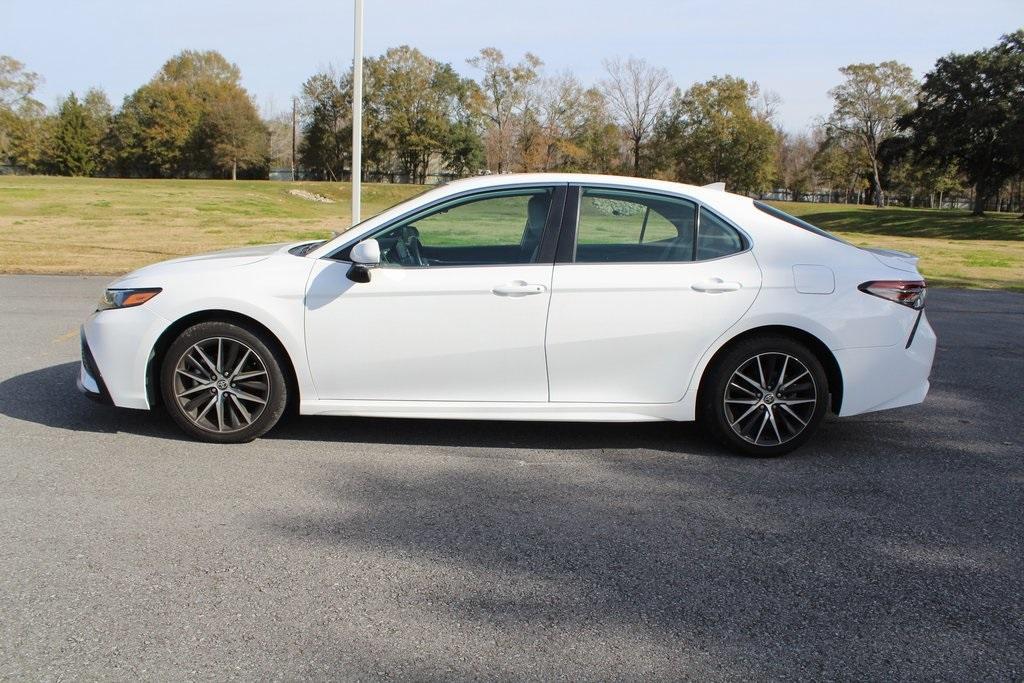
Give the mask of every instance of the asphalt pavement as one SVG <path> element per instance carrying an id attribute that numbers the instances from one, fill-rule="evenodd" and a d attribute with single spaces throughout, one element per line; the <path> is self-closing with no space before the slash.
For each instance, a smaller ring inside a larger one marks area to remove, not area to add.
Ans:
<path id="1" fill-rule="evenodd" d="M 107 278 L 3 276 L 0 290 L 0 679 L 468 679 L 1022 679 L 1024 675 L 1024 350 L 1024 294 L 935 289 L 927 308 L 940 340 L 931 393 L 923 405 L 840 420 L 830 418 L 812 444 L 784 458 L 764 461 L 729 455 L 690 424 L 564 424 L 295 418 L 252 445 L 216 446 L 188 441 L 160 414 L 112 409 L 91 403 L 77 393 L 78 324 L 90 313 Z"/>

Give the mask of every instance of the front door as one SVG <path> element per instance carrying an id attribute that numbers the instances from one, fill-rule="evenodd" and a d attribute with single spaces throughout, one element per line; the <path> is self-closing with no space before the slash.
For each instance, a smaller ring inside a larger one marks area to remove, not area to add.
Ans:
<path id="1" fill-rule="evenodd" d="M 537 187 L 481 193 L 446 201 L 384 227 L 372 235 L 381 244 L 382 266 L 371 271 L 370 283 L 353 283 L 346 275 L 351 263 L 323 258 L 313 270 L 306 296 L 306 339 L 310 367 L 320 399 L 458 401 L 544 401 L 548 400 L 546 364 L 543 344 L 552 277 L 553 235 L 561 215 L 562 187 Z"/>
<path id="2" fill-rule="evenodd" d="M 568 262 L 555 265 L 546 345 L 551 402 L 673 403 L 683 396 L 699 359 L 718 337 L 739 320 L 754 301 L 761 283 L 759 268 L 740 233 L 713 214 L 684 199 L 632 191 L 583 188 L 579 206 L 575 245 Z M 568 202 L 565 215 L 572 213 Z"/>

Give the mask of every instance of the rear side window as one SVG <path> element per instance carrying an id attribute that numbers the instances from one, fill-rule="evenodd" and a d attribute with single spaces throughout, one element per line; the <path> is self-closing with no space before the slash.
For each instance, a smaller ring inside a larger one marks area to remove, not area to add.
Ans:
<path id="1" fill-rule="evenodd" d="M 689 262 L 693 260 L 697 209 L 695 204 L 686 200 L 639 192 L 585 188 L 581 197 L 575 257 L 577 263 Z"/>
<path id="2" fill-rule="evenodd" d="M 844 240 L 812 224 L 802 220 L 770 205 L 758 201 L 754 201 L 754 205 L 757 209 L 789 224 L 802 229 L 826 238 L 846 244 Z"/>
<path id="3" fill-rule="evenodd" d="M 584 188 L 580 200 L 575 257 L 575 263 L 627 263 L 650 262 L 677 263 L 715 259 L 743 251 L 746 245 L 739 232 L 713 213 L 686 199 L 637 191 L 599 188 Z"/>

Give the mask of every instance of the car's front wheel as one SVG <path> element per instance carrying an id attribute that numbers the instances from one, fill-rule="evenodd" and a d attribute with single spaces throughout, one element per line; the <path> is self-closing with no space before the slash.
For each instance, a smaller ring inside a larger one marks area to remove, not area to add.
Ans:
<path id="1" fill-rule="evenodd" d="M 161 391 L 164 404 L 173 419 L 185 432 L 198 439 L 221 443 L 239 443 L 253 440 L 271 429 L 281 417 L 287 403 L 287 383 L 279 360 L 272 348 L 272 342 L 259 332 L 233 323 L 212 321 L 195 324 L 183 331 L 171 344 L 164 357 L 161 370 Z"/>
<path id="2" fill-rule="evenodd" d="M 774 456 L 786 453 L 798 447 L 811 437 L 827 412 L 829 397 L 827 377 L 820 361 L 805 345 L 782 335 L 743 340 L 724 353 L 711 369 L 701 393 L 702 421 L 716 437 L 733 450 L 757 456 Z"/>

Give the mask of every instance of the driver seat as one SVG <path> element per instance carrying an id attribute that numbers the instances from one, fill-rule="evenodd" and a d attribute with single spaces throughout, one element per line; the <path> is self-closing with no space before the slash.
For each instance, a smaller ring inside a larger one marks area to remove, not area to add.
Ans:
<path id="1" fill-rule="evenodd" d="M 547 193 L 532 195 L 527 205 L 527 218 L 520 247 L 522 255 L 525 261 L 531 263 L 535 261 L 548 214 L 551 196 Z"/>

